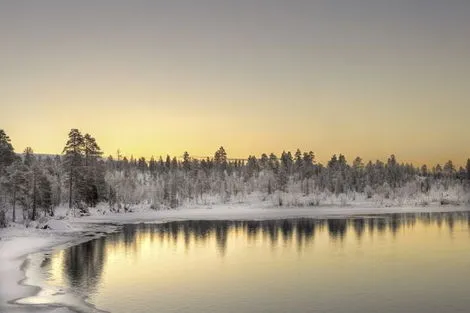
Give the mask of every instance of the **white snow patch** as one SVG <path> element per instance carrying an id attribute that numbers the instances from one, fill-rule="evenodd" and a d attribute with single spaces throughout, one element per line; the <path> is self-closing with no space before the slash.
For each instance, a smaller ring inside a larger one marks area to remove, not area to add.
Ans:
<path id="1" fill-rule="evenodd" d="M 49 229 L 57 231 L 65 232 L 72 231 L 74 230 L 72 226 L 68 223 L 62 220 L 56 220 L 52 219 L 54 220 L 50 220 L 42 227 L 45 229 Z"/>

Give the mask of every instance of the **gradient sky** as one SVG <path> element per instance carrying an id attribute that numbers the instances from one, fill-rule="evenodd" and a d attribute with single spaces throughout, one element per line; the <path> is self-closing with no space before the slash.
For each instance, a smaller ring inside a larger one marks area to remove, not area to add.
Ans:
<path id="1" fill-rule="evenodd" d="M 181 155 L 186 149 L 193 155 L 211 155 L 222 144 L 232 157 L 286 150 L 313 150 L 321 162 L 335 153 L 344 153 L 351 161 L 357 154 L 366 159 L 383 159 L 394 152 L 401 161 L 436 163 L 452 159 L 461 165 L 470 155 L 470 0 L 308 0 L 120 1 L 40 1 L 0 0 L 0 125 L 11 138 L 18 152 L 29 146 L 39 153 L 60 153 L 70 128 L 77 128 L 94 135 L 106 154 L 114 154 L 119 147 L 127 155 Z"/>

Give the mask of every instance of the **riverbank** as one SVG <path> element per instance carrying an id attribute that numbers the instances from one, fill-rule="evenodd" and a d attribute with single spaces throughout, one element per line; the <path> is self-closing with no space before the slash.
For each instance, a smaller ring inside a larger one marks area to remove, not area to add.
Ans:
<path id="1" fill-rule="evenodd" d="M 33 273 L 28 273 L 28 261 L 33 260 L 30 255 L 63 248 L 92 238 L 103 233 L 110 232 L 116 228 L 109 224 L 118 225 L 143 222 L 150 223 L 158 223 L 181 220 L 260 220 L 294 218 L 324 218 L 379 214 L 406 213 L 423 213 L 465 211 L 470 211 L 470 206 L 441 206 L 437 205 L 422 207 L 381 207 L 352 205 L 344 207 L 332 206 L 306 207 L 264 207 L 257 205 L 236 204 L 224 205 L 217 205 L 194 207 L 164 211 L 156 211 L 143 207 L 133 208 L 134 212 L 120 213 L 112 213 L 101 206 L 90 211 L 91 215 L 79 218 L 65 216 L 59 212 L 57 219 L 49 221 L 43 227 L 48 229 L 27 228 L 15 224 L 11 227 L 0 230 L 0 291 L 0 312 L 69 312 L 68 309 L 41 302 L 41 298 L 32 297 L 40 291 L 31 277 Z M 24 303 L 35 304 L 34 306 L 13 304 L 17 299 L 29 297 Z"/>

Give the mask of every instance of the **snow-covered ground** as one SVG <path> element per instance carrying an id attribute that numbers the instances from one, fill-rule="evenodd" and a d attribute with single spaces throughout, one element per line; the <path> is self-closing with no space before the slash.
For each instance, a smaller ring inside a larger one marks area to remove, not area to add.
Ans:
<path id="1" fill-rule="evenodd" d="M 74 239 L 72 234 L 68 235 L 60 234 L 54 232 L 28 228 L 18 226 L 0 230 L 0 312 L 41 312 L 40 308 L 31 309 L 23 306 L 14 306 L 8 303 L 16 299 L 35 294 L 40 290 L 36 287 L 22 285 L 22 281 L 26 278 L 24 270 L 26 265 L 25 260 L 29 254 L 49 249 L 55 246 L 58 246 Z M 67 312 L 65 309 L 57 312 Z"/>
<path id="2" fill-rule="evenodd" d="M 63 299 L 67 296 L 60 290 L 46 290 L 41 287 L 33 272 L 29 271 L 28 263 L 40 262 L 37 252 L 45 252 L 66 247 L 91 238 L 90 234 L 106 233 L 115 229 L 111 224 L 137 223 L 141 222 L 156 223 L 179 220 L 259 220 L 306 217 L 315 218 L 342 217 L 358 215 L 401 213 L 469 211 L 470 207 L 465 205 L 455 206 L 442 206 L 438 205 L 421 207 L 410 206 L 400 207 L 383 207 L 379 208 L 365 204 L 340 207 L 336 206 L 301 207 L 275 207 L 258 203 L 252 204 L 239 204 L 235 203 L 204 206 L 189 206 L 174 210 L 156 211 L 146 206 L 137 206 L 132 208 L 133 212 L 121 213 L 112 213 L 103 205 L 91 210 L 90 215 L 81 218 L 66 216 L 66 209 L 57 210 L 56 218 L 35 226 L 44 227 L 48 229 L 28 228 L 14 224 L 8 228 L 0 230 L 0 312 L 70 312 L 66 308 L 58 306 L 52 306 L 47 296 L 51 293 L 55 294 L 54 303 L 71 303 L 72 299 Z M 35 304 L 34 308 L 26 304 Z M 81 305 L 75 302 L 75 306 Z"/>

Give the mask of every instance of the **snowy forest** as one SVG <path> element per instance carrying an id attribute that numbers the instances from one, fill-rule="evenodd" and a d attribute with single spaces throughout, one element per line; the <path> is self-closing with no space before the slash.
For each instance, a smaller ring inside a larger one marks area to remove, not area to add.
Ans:
<path id="1" fill-rule="evenodd" d="M 440 205 L 458 205 L 470 202 L 470 158 L 466 162 L 466 166 L 457 168 L 451 160 L 442 165 L 416 167 L 412 164 L 400 163 L 393 154 L 385 161 L 366 162 L 357 156 L 349 163 L 343 154 L 333 155 L 326 164 L 317 163 L 314 153 L 301 151 L 264 154 L 258 157 L 250 156 L 246 159 L 230 159 L 222 146 L 211 157 L 194 158 L 186 151 L 182 157 L 168 156 L 149 159 L 128 157 L 120 155 L 105 157 L 94 137 L 89 134 L 83 134 L 77 129 L 72 129 L 64 141 L 64 148 L 61 155 L 36 155 L 30 146 L 21 153 L 16 153 L 8 135 L 0 128 L 0 227 L 4 227 L 10 222 L 34 221 L 42 216 L 54 216 L 57 207 L 66 207 L 71 216 L 87 215 L 90 209 L 99 205 L 107 208 L 111 212 L 127 212 L 138 206 L 146 206 L 155 210 L 172 209 L 187 205 L 209 205 L 213 204 L 267 202 L 273 206 L 303 206 L 338 205 L 345 206 L 356 203 L 369 203 L 380 206 L 425 205 L 433 203 Z"/>

